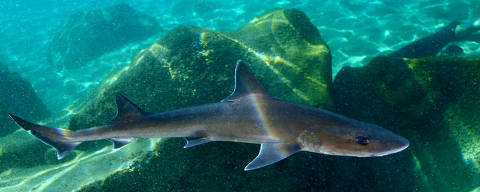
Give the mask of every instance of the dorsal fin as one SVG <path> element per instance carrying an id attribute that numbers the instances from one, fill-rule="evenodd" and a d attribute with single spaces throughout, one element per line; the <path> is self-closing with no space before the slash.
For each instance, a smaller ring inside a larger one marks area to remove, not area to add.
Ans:
<path id="1" fill-rule="evenodd" d="M 116 95 L 117 115 L 113 121 L 128 121 L 132 120 L 137 119 L 143 116 L 148 115 L 148 113 L 142 110 L 136 105 L 129 100 L 124 96 L 120 94 Z"/>
<path id="2" fill-rule="evenodd" d="M 259 94 L 269 95 L 268 93 L 260 82 L 255 76 L 248 68 L 245 63 L 241 60 L 238 60 L 236 64 L 235 75 L 235 88 L 232 94 L 226 98 L 221 101 L 224 101 L 233 100 L 245 95 L 252 94 L 252 93 Z"/>

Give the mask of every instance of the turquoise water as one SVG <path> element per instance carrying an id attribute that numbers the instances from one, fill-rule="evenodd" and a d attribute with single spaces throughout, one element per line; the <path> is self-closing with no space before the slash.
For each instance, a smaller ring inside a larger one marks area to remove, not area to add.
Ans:
<path id="1" fill-rule="evenodd" d="M 221 31 L 237 29 L 263 13 L 275 8 L 295 8 L 303 11 L 318 30 L 322 38 L 330 49 L 332 57 L 332 74 L 336 75 L 345 66 L 359 67 L 367 65 L 373 57 L 382 54 L 387 54 L 423 37 L 434 33 L 454 21 L 463 21 L 466 25 L 473 24 L 480 25 L 480 2 L 475 0 L 449 0 L 445 1 L 411 0 L 400 1 L 396 0 L 375 1 L 355 0 L 335 0 L 317 1 L 313 0 L 249 1 L 236 0 L 226 1 L 191 0 L 172 1 L 154 0 L 128 1 L 115 0 L 107 1 L 62 1 L 58 0 L 28 1 L 5 0 L 0 2 L 0 55 L 1 63 L 6 64 L 10 70 L 19 74 L 32 88 L 49 113 L 35 121 L 61 127 L 68 125 L 71 117 L 80 112 L 88 100 L 94 98 L 91 93 L 103 88 L 103 82 L 113 78 L 110 72 L 125 69 L 136 54 L 160 39 L 171 30 L 182 25 L 189 25 Z M 158 140 L 139 140 L 117 151 L 112 151 L 110 146 L 99 144 L 96 150 L 75 150 L 75 156 L 56 163 L 54 151 L 39 143 L 39 149 L 45 152 L 38 163 L 21 163 L 27 161 L 35 161 L 35 159 L 25 159 L 21 152 L 3 159 L 12 168 L 0 170 L 0 191 L 72 191 L 99 180 L 119 170 L 129 170 L 133 164 L 154 151 Z M 159 24 L 158 30 L 144 37 L 127 42 L 105 51 L 77 67 L 69 68 L 51 63 L 50 56 L 55 37 L 65 27 L 72 15 L 79 12 L 101 9 L 123 3 L 152 18 Z M 480 186 L 480 149 L 478 125 L 471 130 L 453 130 L 451 137 L 458 137 L 458 145 L 451 151 L 458 151 L 463 162 L 452 162 L 461 164 L 462 170 L 450 170 L 454 172 L 466 172 L 453 174 L 469 178 L 462 182 L 449 178 L 445 179 L 446 186 L 457 186 L 444 190 L 478 191 Z M 391 186 L 399 185 L 396 191 L 439 191 L 434 185 L 441 181 L 429 178 L 446 176 L 447 170 L 433 176 L 429 175 L 435 167 L 430 165 L 424 173 L 421 164 L 428 164 L 437 161 L 438 166 L 449 166 L 432 156 L 420 159 L 411 151 L 405 151 L 402 157 L 409 160 L 409 165 L 414 165 L 415 181 L 410 184 L 419 186 L 410 188 L 403 183 L 395 183 L 393 178 Z M 35 139 L 20 129 L 0 137 L 0 156 L 5 155 L 11 149 L 19 149 L 30 146 Z M 349 191 L 353 188 L 338 179 L 343 177 L 329 177 L 321 175 L 315 175 L 311 182 L 322 180 L 318 186 L 312 186 L 310 190 L 338 190 Z M 457 43 L 464 51 L 462 57 L 471 57 L 478 58 L 480 54 L 480 43 L 473 41 L 464 41 Z M 330 159 L 328 163 L 334 167 L 327 170 L 340 172 L 341 166 L 334 165 L 337 160 L 344 164 L 350 160 L 343 159 Z M 367 186 L 376 182 L 363 180 L 355 185 Z M 268 191 L 272 188 L 250 188 L 250 190 Z M 306 162 L 314 162 L 323 156 L 318 155 Z M 167 187 L 150 188 L 162 191 L 172 189 Z M 354 181 L 355 175 L 349 175 L 345 180 Z M 327 188 L 321 185 L 325 183 L 338 186 Z M 371 189 L 375 191 L 381 191 L 382 186 Z M 10 91 L 5 89 L 0 91 L 10 95 Z M 398 162 L 400 158 L 393 157 L 393 161 Z M 161 109 L 172 109 L 177 107 L 165 107 Z M 432 162 L 426 162 L 428 158 L 432 158 Z M 23 113 L 30 111 L 25 107 Z M 380 183 L 389 183 L 385 179 Z M 273 179 L 260 177 L 256 179 Z M 423 146 L 417 143 L 416 148 Z"/>
<path id="2" fill-rule="evenodd" d="M 474 1 L 365 1 L 235 1 L 198 1 L 194 3 L 187 1 L 176 3 L 168 1 L 144 1 L 137 3 L 126 1 L 110 1 L 106 2 L 90 1 L 45 1 L 39 2 L 17 1 L 2 1 L 0 6 L 3 10 L 0 17 L 3 26 L 0 41 L 3 55 L 7 55 L 9 59 L 16 62 L 16 66 L 9 66 L 14 71 L 21 71 L 22 76 L 30 81 L 38 94 L 51 111 L 57 111 L 61 110 L 87 90 L 96 84 L 110 70 L 98 70 L 92 69 L 73 74 L 62 74 L 51 68 L 45 57 L 48 43 L 59 27 L 64 24 L 70 15 L 79 11 L 96 9 L 123 2 L 128 3 L 133 7 L 158 19 L 163 30 L 159 35 L 179 25 L 193 25 L 211 29 L 228 30 L 236 29 L 257 15 L 273 8 L 298 8 L 305 12 L 320 31 L 322 36 L 332 49 L 334 74 L 344 66 L 360 66 L 366 63 L 365 59 L 381 52 L 394 50 L 414 40 L 436 31 L 453 20 L 460 20 L 468 22 L 472 22 L 479 18 L 478 2 Z M 146 42 L 144 46 L 128 52 L 126 56 L 120 52 L 121 58 L 113 57 L 109 63 L 115 67 L 125 65 L 139 48 L 145 47 L 159 38 L 153 38 L 150 42 Z M 479 48 L 477 44 L 468 45 L 468 49 L 475 50 Z M 32 74 L 46 74 L 39 78 L 34 78 Z M 45 7 L 54 7 L 46 10 Z"/>

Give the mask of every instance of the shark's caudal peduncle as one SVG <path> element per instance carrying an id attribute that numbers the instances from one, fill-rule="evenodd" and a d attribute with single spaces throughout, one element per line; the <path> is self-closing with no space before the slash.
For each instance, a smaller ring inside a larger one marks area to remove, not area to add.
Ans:
<path id="1" fill-rule="evenodd" d="M 213 141 L 228 141 L 261 144 L 260 151 L 257 157 L 246 166 L 245 170 L 257 169 L 277 162 L 299 151 L 306 151 L 334 155 L 353 156 L 358 157 L 381 156 L 398 152 L 408 147 L 408 140 L 376 125 L 365 123 L 345 117 L 341 115 L 307 106 L 288 102 L 270 96 L 258 80 L 242 61 L 237 61 L 235 73 L 235 89 L 232 94 L 220 102 L 159 113 L 149 113 L 142 110 L 122 95 L 117 95 L 116 100 L 117 108 L 117 117 L 107 125 L 75 131 L 44 126 L 31 123 L 17 116 L 10 114 L 11 118 L 19 125 L 45 143 L 57 149 L 58 159 L 62 158 L 82 142 L 103 139 L 110 139 L 114 144 L 114 148 L 119 148 L 129 143 L 133 138 L 167 137 L 185 137 L 187 141 L 186 148 Z"/>

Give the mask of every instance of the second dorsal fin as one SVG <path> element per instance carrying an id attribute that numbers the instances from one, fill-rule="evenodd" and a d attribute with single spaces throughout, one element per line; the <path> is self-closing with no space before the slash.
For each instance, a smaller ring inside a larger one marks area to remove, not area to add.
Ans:
<path id="1" fill-rule="evenodd" d="M 117 115 L 113 121 L 130 121 L 136 119 L 149 114 L 145 112 L 136 105 L 130 101 L 124 96 L 120 94 L 116 95 Z"/>
<path id="2" fill-rule="evenodd" d="M 235 88 L 232 94 L 226 98 L 221 101 L 224 101 L 233 100 L 245 95 L 252 94 L 261 94 L 268 95 L 268 93 L 260 82 L 255 76 L 248 68 L 245 63 L 241 60 L 238 60 L 236 64 L 235 75 Z"/>

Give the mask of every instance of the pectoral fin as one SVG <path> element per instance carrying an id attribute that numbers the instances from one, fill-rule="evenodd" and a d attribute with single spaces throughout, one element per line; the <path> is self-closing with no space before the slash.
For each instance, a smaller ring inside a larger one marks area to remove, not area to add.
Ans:
<path id="1" fill-rule="evenodd" d="M 300 151 L 300 147 L 296 144 L 292 143 L 265 143 L 261 145 L 260 151 L 257 157 L 245 167 L 245 171 L 256 169 L 275 163 L 299 151 Z"/>
<path id="2" fill-rule="evenodd" d="M 210 142 L 212 141 L 206 138 L 200 137 L 187 137 L 185 138 L 187 142 L 187 144 L 183 147 L 186 148 L 187 148 L 195 146 L 206 143 Z"/>

